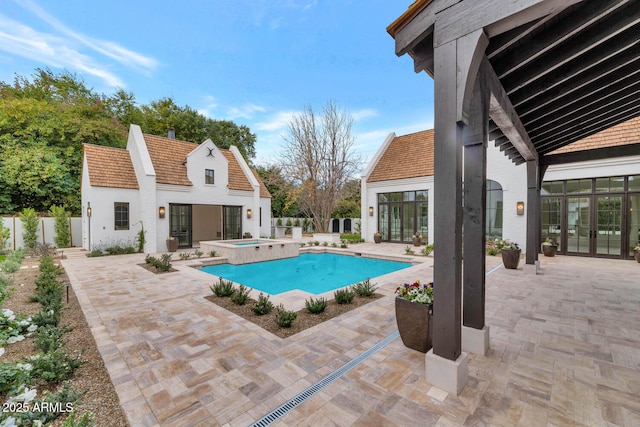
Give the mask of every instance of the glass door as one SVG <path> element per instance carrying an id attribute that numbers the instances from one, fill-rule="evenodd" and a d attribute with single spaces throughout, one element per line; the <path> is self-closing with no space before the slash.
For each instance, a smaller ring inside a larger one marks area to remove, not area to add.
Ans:
<path id="1" fill-rule="evenodd" d="M 191 247 L 192 243 L 191 241 L 192 233 L 192 205 L 182 205 L 170 204 L 170 235 L 179 240 L 179 247 Z"/>
<path id="2" fill-rule="evenodd" d="M 379 230 L 382 236 L 382 240 L 389 240 L 389 224 L 388 220 L 389 216 L 388 209 L 388 204 L 379 204 L 378 209 L 378 218 Z"/>
<path id="3" fill-rule="evenodd" d="M 401 204 L 390 204 L 390 230 L 389 241 L 401 241 L 402 238 L 401 233 L 401 225 L 402 219 L 401 212 L 402 214 Z"/>
<path id="4" fill-rule="evenodd" d="M 403 224 L 402 229 L 403 241 L 411 241 L 415 231 L 415 221 L 416 217 L 414 212 L 415 204 L 403 204 Z"/>
<path id="5" fill-rule="evenodd" d="M 242 237 L 242 206 L 224 206 L 224 240 L 241 239 Z"/>
<path id="6" fill-rule="evenodd" d="M 594 248 L 595 255 L 604 256 L 621 257 L 622 253 L 622 196 L 595 196 L 595 212 L 596 218 L 595 222 L 596 228 L 594 232 Z"/>
<path id="7" fill-rule="evenodd" d="M 591 230 L 591 215 L 590 208 L 591 197 L 567 197 L 567 245 L 566 249 L 567 253 L 589 255 L 591 252 L 590 244 Z"/>
<path id="8" fill-rule="evenodd" d="M 640 195 L 629 195 L 628 222 L 629 222 L 628 233 L 628 249 L 627 253 L 628 257 L 633 257 L 633 249 L 640 241 Z"/>
<path id="9" fill-rule="evenodd" d="M 562 252 L 564 250 L 564 246 L 562 242 L 562 233 L 563 229 L 562 222 L 562 197 L 546 197 L 541 199 L 541 243 L 547 239 L 555 240 L 558 245 L 558 252 Z"/>

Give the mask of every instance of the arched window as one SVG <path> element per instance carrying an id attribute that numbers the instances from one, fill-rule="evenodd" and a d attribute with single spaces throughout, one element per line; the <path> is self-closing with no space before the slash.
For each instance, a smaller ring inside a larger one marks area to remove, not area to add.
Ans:
<path id="1" fill-rule="evenodd" d="M 502 187 L 498 182 L 491 180 L 487 180 L 486 187 L 486 238 L 502 238 L 503 216 L 503 194 Z"/>

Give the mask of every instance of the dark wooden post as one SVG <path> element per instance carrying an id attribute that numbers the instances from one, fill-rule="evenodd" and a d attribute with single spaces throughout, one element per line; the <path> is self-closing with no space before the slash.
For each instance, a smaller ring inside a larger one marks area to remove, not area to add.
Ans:
<path id="1" fill-rule="evenodd" d="M 527 170 L 527 205 L 526 209 L 527 213 L 527 235 L 526 258 L 526 264 L 531 265 L 535 265 L 538 258 L 538 254 L 540 247 L 540 186 L 540 178 L 541 176 L 537 160 L 530 160 L 526 162 Z"/>
<path id="2" fill-rule="evenodd" d="M 463 134 L 464 156 L 464 205 L 463 228 L 464 232 L 463 295 L 463 325 L 477 329 L 482 329 L 485 325 L 485 284 L 486 202 L 486 155 L 488 131 L 488 95 L 479 76 L 474 86 L 473 99 L 470 105 L 469 120 L 469 126 L 465 127 Z"/>
<path id="3" fill-rule="evenodd" d="M 433 354 L 454 361 L 461 355 L 461 277 L 462 209 L 461 205 L 462 175 L 462 125 L 456 121 L 456 95 L 457 91 L 456 68 L 457 51 L 455 40 L 434 49 L 435 59 L 435 96 L 435 114 L 434 185 L 434 240 L 437 248 L 434 252 L 434 295 L 437 305 L 434 309 Z"/>

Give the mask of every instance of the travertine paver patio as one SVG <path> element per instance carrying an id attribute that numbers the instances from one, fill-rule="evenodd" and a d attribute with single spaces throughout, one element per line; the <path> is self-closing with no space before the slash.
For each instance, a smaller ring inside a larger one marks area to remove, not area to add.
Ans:
<path id="1" fill-rule="evenodd" d="M 535 276 L 499 268 L 487 278 L 487 321 L 491 329 L 491 349 L 487 357 L 470 355 L 470 381 L 457 398 L 424 382 L 424 355 L 404 347 L 398 338 L 273 424 L 278 425 L 363 425 L 640 425 L 640 264 L 628 261 L 564 257 L 542 258 L 542 274 Z M 287 339 L 281 339 L 205 300 L 212 277 L 187 266 L 191 261 L 174 263 L 179 272 L 157 276 L 138 266 L 144 255 L 68 259 L 63 262 L 132 426 L 247 426 L 397 330 L 393 309 L 393 290 L 400 283 L 418 278 L 425 280 L 432 278 L 431 261 L 375 280 L 386 297 Z M 373 251 L 402 254 L 405 245 L 351 245 L 359 252 Z M 487 270 L 500 263 L 500 258 L 487 257 Z"/>

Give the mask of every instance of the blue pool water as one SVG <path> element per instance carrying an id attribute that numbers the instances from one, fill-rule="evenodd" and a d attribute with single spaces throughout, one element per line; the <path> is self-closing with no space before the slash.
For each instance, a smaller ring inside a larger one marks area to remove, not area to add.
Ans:
<path id="1" fill-rule="evenodd" d="M 298 257 L 240 265 L 224 264 L 202 267 L 203 271 L 246 286 L 265 293 L 273 295 L 292 290 L 297 289 L 314 294 L 319 294 L 405 268 L 410 267 L 410 263 L 374 259 L 324 253 L 322 254 L 302 254 Z"/>

